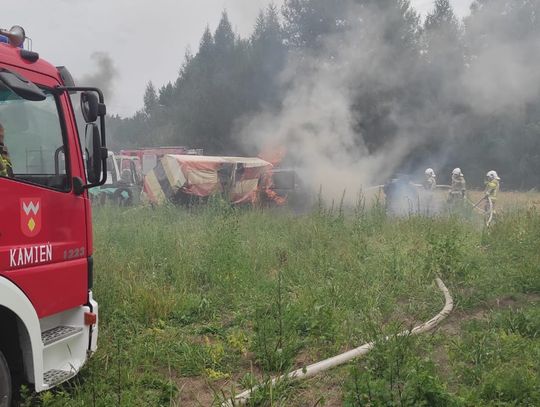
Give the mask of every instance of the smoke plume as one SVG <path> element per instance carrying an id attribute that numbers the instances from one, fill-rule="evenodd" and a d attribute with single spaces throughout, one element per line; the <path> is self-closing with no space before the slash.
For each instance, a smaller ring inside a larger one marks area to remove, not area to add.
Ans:
<path id="1" fill-rule="evenodd" d="M 282 106 L 277 110 L 270 110 L 242 120 L 239 133 L 243 141 L 262 149 L 272 146 L 285 146 L 290 159 L 298 169 L 302 178 L 317 192 L 320 187 L 327 198 L 338 199 L 346 189 L 349 202 L 353 200 L 360 189 L 385 181 L 404 167 L 414 173 L 427 167 L 464 166 L 459 163 L 448 163 L 447 147 L 464 138 L 474 138 L 475 124 L 471 114 L 482 116 L 517 109 L 539 96 L 540 72 L 537 67 L 540 60 L 540 42 L 536 36 L 527 41 L 503 39 L 488 12 L 483 18 L 476 18 L 469 28 L 470 33 L 482 33 L 480 37 L 491 39 L 487 44 L 479 44 L 461 70 L 448 68 L 454 61 L 443 59 L 439 70 L 436 60 L 421 64 L 427 50 L 408 48 L 409 40 L 420 33 L 400 32 L 398 12 L 410 19 L 418 18 L 412 10 L 357 5 L 350 3 L 347 21 L 336 20 L 336 24 L 346 27 L 338 33 L 328 35 L 321 41 L 322 47 L 315 51 L 298 50 L 290 53 L 287 67 L 281 75 L 281 83 L 285 90 Z M 371 116 L 383 117 L 380 136 L 366 133 L 364 123 L 367 113 Z M 439 144 L 438 155 L 411 161 L 411 157 L 424 146 Z M 454 43 L 439 41 L 437 54 L 450 56 Z M 496 12 L 497 3 L 503 4 L 503 0 L 496 0 L 490 4 Z M 370 144 L 377 139 L 376 149 Z M 388 132 L 394 136 L 383 139 Z M 439 85 L 426 86 L 426 82 Z"/>
<path id="2" fill-rule="evenodd" d="M 114 93 L 114 82 L 118 77 L 118 72 L 111 57 L 105 52 L 100 51 L 92 53 L 91 58 L 96 64 L 96 68 L 95 72 L 84 75 L 80 80 L 80 84 L 83 86 L 91 86 L 100 88 L 103 92 L 106 99 L 112 98 Z"/>
<path id="3" fill-rule="evenodd" d="M 363 118 L 352 107 L 362 93 L 383 93 L 405 82 L 411 73 L 413 61 L 399 69 L 388 64 L 396 51 L 390 43 L 384 41 L 390 18 L 377 10 L 351 6 L 351 14 L 359 17 L 348 22 L 349 26 L 344 33 L 333 34 L 324 39 L 322 49 L 312 54 L 300 52 L 290 56 L 289 63 L 281 78 L 283 84 L 289 89 L 285 95 L 282 107 L 278 112 L 263 112 L 244 123 L 242 134 L 245 140 L 255 141 L 260 148 L 266 148 L 270 145 L 286 147 L 288 154 L 301 173 L 301 178 L 316 190 L 321 188 L 325 196 L 336 199 L 346 190 L 349 199 L 353 199 L 359 190 L 391 175 L 397 165 L 416 143 L 414 134 L 409 132 L 411 118 L 401 117 L 399 105 L 390 101 L 384 106 L 394 124 L 399 126 L 403 136 L 390 140 L 375 152 L 371 152 L 359 133 L 358 125 Z"/>

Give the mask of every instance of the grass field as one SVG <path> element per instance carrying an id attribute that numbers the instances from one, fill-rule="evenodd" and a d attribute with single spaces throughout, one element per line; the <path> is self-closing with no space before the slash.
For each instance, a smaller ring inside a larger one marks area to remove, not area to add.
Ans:
<path id="1" fill-rule="evenodd" d="M 124 209 L 109 207 L 95 209 L 95 296 L 100 304 L 99 350 L 77 378 L 57 390 L 24 398 L 23 405 L 64 406 L 219 406 L 225 397 L 262 382 L 262 390 L 254 395 L 251 406 L 540 406 L 540 214 L 529 204 L 500 212 L 496 223 L 487 231 L 476 214 L 388 218 L 381 206 L 328 210 L 320 206 L 309 214 L 295 215 L 282 210 L 236 210 L 217 203 L 190 211 L 176 207 Z M 382 342 L 366 357 L 301 383 L 282 383 L 270 388 L 268 378 L 387 335 L 391 338 Z M 439 275 L 455 297 L 455 312 L 433 333 L 416 337 L 402 337 L 395 334 L 435 315 L 445 303 L 433 280 Z"/>

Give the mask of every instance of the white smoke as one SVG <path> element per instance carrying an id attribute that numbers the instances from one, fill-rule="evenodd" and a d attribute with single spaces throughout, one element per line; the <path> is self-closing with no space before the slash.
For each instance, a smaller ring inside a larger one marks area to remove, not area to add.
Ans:
<path id="1" fill-rule="evenodd" d="M 441 94 L 435 99 L 408 109 L 399 98 L 399 93 L 393 98 L 384 98 L 385 102 L 375 107 L 388 112 L 386 119 L 396 129 L 396 137 L 386 142 L 374 152 L 369 151 L 362 139 L 361 116 L 353 106 L 362 95 L 385 94 L 410 83 L 414 92 L 414 81 L 422 81 L 422 64 L 418 64 L 421 54 L 407 56 L 402 47 L 398 48 L 387 40 L 388 32 L 392 32 L 395 16 L 378 8 L 352 6 L 348 15 L 358 17 L 347 22 L 348 28 L 345 33 L 328 36 L 324 41 L 323 49 L 315 54 L 293 53 L 281 78 L 282 85 L 287 88 L 282 106 L 278 111 L 265 111 L 242 121 L 240 125 L 242 140 L 264 150 L 269 145 L 286 147 L 289 156 L 298 168 L 303 180 L 317 192 L 320 187 L 327 198 L 338 199 L 346 189 L 349 203 L 360 189 L 388 179 L 396 171 L 411 152 L 426 142 L 449 144 L 461 137 L 474 137 L 474 126 L 468 119 L 469 112 L 486 115 L 519 108 L 540 95 L 540 39 L 533 37 L 529 42 L 506 41 L 498 37 L 497 27 L 491 27 L 493 19 L 486 12 L 486 19 L 475 19 L 476 27 L 469 27 L 471 32 L 481 31 L 491 40 L 485 48 L 479 47 L 457 78 L 439 77 L 443 84 Z M 446 164 L 447 159 L 443 148 L 437 163 L 427 162 L 418 163 L 419 168 L 424 165 L 440 168 Z"/>
<path id="2" fill-rule="evenodd" d="M 410 66 L 401 70 L 385 64 L 392 59 L 394 50 L 385 43 L 384 36 L 389 22 L 385 16 L 366 9 L 355 8 L 352 14 L 360 16 L 345 33 L 325 38 L 323 51 L 313 55 L 297 54 L 291 55 L 287 68 L 282 75 L 282 83 L 289 87 L 279 112 L 264 112 L 244 122 L 241 132 L 243 139 L 265 149 L 269 143 L 275 146 L 286 146 L 287 152 L 298 167 L 303 180 L 315 190 L 321 188 L 325 197 L 337 199 L 346 191 L 346 200 L 353 200 L 360 189 L 392 174 L 395 168 L 415 144 L 413 134 L 408 134 L 408 121 L 400 117 L 399 109 L 391 104 L 385 106 L 395 118 L 396 125 L 400 125 L 406 137 L 398 137 L 374 154 L 370 154 L 367 147 L 357 135 L 359 117 L 353 112 L 352 107 L 357 96 L 366 90 L 382 92 L 406 81 L 410 71 Z"/>
<path id="3" fill-rule="evenodd" d="M 525 27 L 516 27 L 516 22 L 503 22 L 500 17 L 504 17 L 508 12 L 502 0 L 495 0 L 481 13 L 471 20 L 467 31 L 485 40 L 483 44 L 476 44 L 475 53 L 469 63 L 469 68 L 463 78 L 462 88 L 464 92 L 463 99 L 473 109 L 481 114 L 497 114 L 504 113 L 509 109 L 519 109 L 529 102 L 538 98 L 540 94 L 540 41 L 540 33 L 538 29 L 535 35 L 509 35 L 507 31 L 519 33 Z M 530 19 L 538 24 L 538 17 L 531 11 Z M 499 24 L 493 26 L 494 22 Z"/>

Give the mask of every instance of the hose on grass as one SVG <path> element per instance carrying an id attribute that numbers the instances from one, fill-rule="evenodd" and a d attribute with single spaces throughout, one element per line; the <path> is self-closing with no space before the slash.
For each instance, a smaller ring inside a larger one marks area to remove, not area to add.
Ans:
<path id="1" fill-rule="evenodd" d="M 493 220 L 494 214 L 494 208 L 493 201 L 491 197 L 492 196 L 487 196 L 483 198 L 476 204 L 469 199 L 467 199 L 467 202 L 472 205 L 472 208 L 478 212 L 480 214 L 484 215 L 485 219 L 485 223 L 486 227 L 489 227 Z M 487 199 L 489 207 L 487 211 L 483 210 L 478 207 L 479 205 L 484 199 Z"/>
<path id="2" fill-rule="evenodd" d="M 358 357 L 367 354 L 376 344 L 375 340 L 349 351 L 302 368 L 281 376 L 274 378 L 270 381 L 270 387 L 276 383 L 283 380 L 297 380 L 309 378 L 329 369 L 336 367 Z M 428 321 L 415 327 L 411 330 L 406 330 L 398 334 L 399 336 L 416 335 L 432 330 L 453 311 L 453 300 L 448 289 L 440 278 L 436 278 L 436 282 L 445 299 L 445 304 L 442 310 L 438 314 Z M 245 404 L 251 396 L 261 386 L 256 386 L 241 393 L 222 404 L 222 407 L 231 407 Z M 386 336 L 385 340 L 390 339 Z"/>

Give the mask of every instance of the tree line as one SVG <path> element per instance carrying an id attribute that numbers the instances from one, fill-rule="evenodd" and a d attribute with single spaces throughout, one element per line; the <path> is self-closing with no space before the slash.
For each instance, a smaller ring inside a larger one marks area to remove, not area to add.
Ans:
<path id="1" fill-rule="evenodd" d="M 480 184 L 486 171 L 494 168 L 502 175 L 505 187 L 524 189 L 538 187 L 537 176 L 540 172 L 540 76 L 536 72 L 540 56 L 540 2 L 533 0 L 475 0 L 471 6 L 470 14 L 461 21 L 456 16 L 448 0 L 435 0 L 432 11 L 422 20 L 408 0 L 286 0 L 281 8 L 272 5 L 260 12 L 250 38 L 242 38 L 234 32 L 226 11 L 214 32 L 207 26 L 196 53 L 187 52 L 177 78 L 158 89 L 149 81 L 143 99 L 143 107 L 130 118 L 108 117 L 112 149 L 145 146 L 181 145 L 204 149 L 206 154 L 257 154 L 256 148 L 237 136 L 239 123 L 245 118 L 263 111 L 279 111 L 294 78 L 307 72 L 289 72 L 291 59 L 310 58 L 323 64 L 336 64 L 333 52 L 363 36 L 369 36 L 369 27 L 376 27 L 379 44 L 372 49 L 363 45 L 357 52 L 371 53 L 364 63 L 372 66 L 362 67 L 346 84 L 351 97 L 349 109 L 355 138 L 369 154 L 375 154 L 398 140 L 408 146 L 406 154 L 392 171 L 413 173 L 430 166 L 445 174 L 459 165 L 473 183 Z"/>

